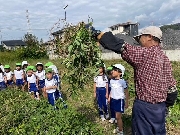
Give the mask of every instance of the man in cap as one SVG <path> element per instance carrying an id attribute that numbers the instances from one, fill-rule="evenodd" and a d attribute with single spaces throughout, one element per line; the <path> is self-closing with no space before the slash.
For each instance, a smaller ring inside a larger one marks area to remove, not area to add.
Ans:
<path id="1" fill-rule="evenodd" d="M 131 65 L 134 69 L 134 78 L 136 94 L 136 98 L 133 105 L 132 114 L 132 129 L 133 135 L 166 135 L 165 122 L 165 113 L 166 105 L 165 103 L 167 96 L 168 91 L 174 92 L 177 90 L 176 86 L 176 82 L 172 75 L 172 68 L 170 62 L 168 58 L 161 49 L 160 45 L 162 40 L 162 32 L 159 27 L 150 26 L 142 30 L 141 34 L 133 38 L 139 42 L 141 46 L 133 46 L 116 37 L 110 32 L 103 33 L 99 31 L 93 31 L 93 35 L 99 42 L 104 48 L 111 50 L 121 55 L 123 59 Z"/>

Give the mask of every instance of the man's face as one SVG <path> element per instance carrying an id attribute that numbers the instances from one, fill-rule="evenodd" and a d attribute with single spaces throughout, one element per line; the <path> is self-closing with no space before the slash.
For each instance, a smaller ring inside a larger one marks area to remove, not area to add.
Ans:
<path id="1" fill-rule="evenodd" d="M 141 35 L 139 38 L 139 44 L 140 42 L 141 46 L 146 47 L 147 44 L 149 40 L 149 36 L 147 35 Z"/>

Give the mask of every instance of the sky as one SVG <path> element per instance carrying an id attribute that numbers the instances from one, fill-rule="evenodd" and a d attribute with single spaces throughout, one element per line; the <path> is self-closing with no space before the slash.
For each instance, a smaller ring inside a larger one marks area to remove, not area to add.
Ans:
<path id="1" fill-rule="evenodd" d="M 124 0 L 65 0 L 7 0 L 0 0 L 0 41 L 5 40 L 13 40 L 22 39 L 23 35 L 28 32 L 29 28 L 31 30 L 32 34 L 36 35 L 39 39 L 43 38 L 42 39 L 47 42 L 50 38 L 50 33 L 61 29 L 64 25 L 63 21 L 64 17 L 64 13 L 66 10 L 67 18 L 67 23 L 76 24 L 81 21 L 88 22 L 88 14 L 93 20 L 93 24 L 95 28 L 104 31 L 106 31 L 108 27 L 119 23 L 123 23 L 128 21 L 140 23 L 139 29 L 152 25 L 158 26 L 167 24 L 180 23 L 180 0 L 128 0 L 130 1 Z M 26 10 L 28 10 L 29 26 L 28 23 L 26 15 L 27 15 Z M 65 10 L 63 9 L 67 4 L 68 6 Z"/>

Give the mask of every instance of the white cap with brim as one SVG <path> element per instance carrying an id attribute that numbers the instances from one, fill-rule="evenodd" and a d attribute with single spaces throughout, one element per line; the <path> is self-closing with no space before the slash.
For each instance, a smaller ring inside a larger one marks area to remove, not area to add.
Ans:
<path id="1" fill-rule="evenodd" d="M 125 72 L 125 67 L 123 65 L 119 64 L 116 64 L 112 66 L 114 67 L 121 70 L 122 74 L 122 78 Z"/>
<path id="2" fill-rule="evenodd" d="M 28 65 L 28 62 L 27 61 L 23 61 L 22 63 L 22 67 L 24 65 Z"/>
<path id="3" fill-rule="evenodd" d="M 138 42 L 139 42 L 139 37 L 142 35 L 148 35 L 148 34 L 158 38 L 160 41 L 161 43 L 162 39 L 162 32 L 160 28 L 155 26 L 151 26 L 147 27 L 143 29 L 142 30 L 140 34 L 136 36 L 132 37 Z"/>
<path id="4" fill-rule="evenodd" d="M 36 66 L 39 65 L 44 65 L 42 63 L 38 62 L 36 65 Z"/>

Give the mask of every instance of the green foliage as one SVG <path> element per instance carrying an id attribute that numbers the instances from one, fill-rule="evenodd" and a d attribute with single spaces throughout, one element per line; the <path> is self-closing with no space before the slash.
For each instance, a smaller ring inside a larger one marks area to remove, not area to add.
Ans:
<path id="1" fill-rule="evenodd" d="M 92 37 L 90 31 L 85 28 L 84 25 L 85 24 L 80 24 L 80 25 L 72 29 L 75 31 L 69 30 L 67 29 L 66 33 L 71 32 L 71 36 L 70 38 L 71 40 L 67 46 L 68 55 L 64 62 L 63 62 L 68 71 L 65 75 L 70 85 L 70 86 L 69 90 L 73 93 L 72 94 L 77 92 L 79 90 L 83 90 L 85 85 L 90 82 L 91 82 L 93 77 L 96 75 L 97 71 L 97 65 L 102 62 L 100 58 L 100 50 L 96 43 Z"/>
<path id="2" fill-rule="evenodd" d="M 18 58 L 23 60 L 24 59 L 29 59 L 27 58 L 34 59 L 47 58 L 48 57 L 47 54 L 47 50 L 46 52 L 45 48 L 43 48 L 36 46 L 32 47 L 30 46 L 29 48 L 29 46 L 26 48 L 21 48 L 16 50 L 16 53 Z"/>
<path id="3" fill-rule="evenodd" d="M 0 47 L 0 52 L 4 52 L 6 50 L 1 44 Z"/>
<path id="4" fill-rule="evenodd" d="M 18 57 L 17 59 L 17 53 L 16 55 L 15 51 L 7 51 L 5 52 L 0 52 L 0 62 L 4 64 L 4 63 L 8 64 L 16 59 L 17 61 Z"/>
<path id="5" fill-rule="evenodd" d="M 180 30 L 180 23 L 176 23 L 178 24 L 165 25 L 160 27 L 163 32 L 165 32 L 167 29 Z"/>
<path id="6" fill-rule="evenodd" d="M 34 135 L 38 134 L 41 135 L 103 135 L 102 130 L 98 125 L 89 121 L 88 120 L 83 114 L 78 112 L 74 109 L 69 106 L 68 109 L 63 109 L 63 105 L 62 105 L 59 100 L 56 104 L 61 109 L 57 110 L 53 110 L 55 109 L 50 105 L 48 105 L 47 101 L 43 99 L 40 101 L 35 100 L 31 99 L 29 95 L 21 91 L 9 90 L 5 90 L 7 91 L 1 91 L 0 98 L 0 122 L 0 133 L 1 135 L 5 134 L 12 135 L 20 135 L 18 134 L 25 135 L 29 134 Z"/>
<path id="7" fill-rule="evenodd" d="M 25 48 L 20 48 L 16 50 L 17 57 L 20 59 L 28 59 L 28 58 L 32 59 L 47 58 L 47 53 L 46 49 L 42 46 L 41 45 L 43 41 L 42 42 L 42 38 L 39 42 L 38 39 L 35 35 L 29 34 L 25 34 L 24 37 L 23 41 L 27 44 L 27 47 Z"/>

